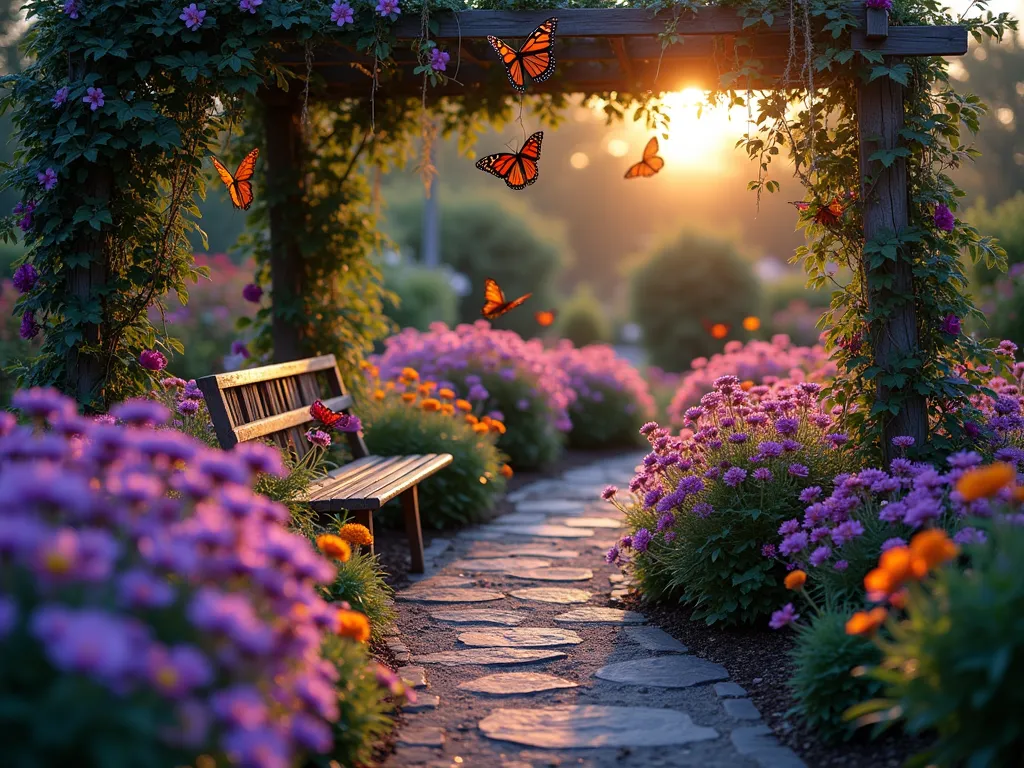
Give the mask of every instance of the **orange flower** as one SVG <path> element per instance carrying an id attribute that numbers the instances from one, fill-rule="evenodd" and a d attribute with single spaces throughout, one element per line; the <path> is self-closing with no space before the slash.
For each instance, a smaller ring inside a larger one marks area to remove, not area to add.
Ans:
<path id="1" fill-rule="evenodd" d="M 441 408 L 441 412 L 446 415 L 450 416 L 455 413 L 455 407 L 450 403 L 442 403 Z"/>
<path id="2" fill-rule="evenodd" d="M 336 535 L 330 534 L 322 534 L 316 538 L 317 546 L 324 555 L 333 559 L 343 562 L 347 562 L 351 556 L 351 549 L 347 541 Z"/>
<path id="3" fill-rule="evenodd" d="M 1016 471 L 1013 465 L 1003 462 L 998 462 L 989 465 L 972 469 L 964 473 L 957 482 L 956 489 L 966 502 L 993 496 L 1001 489 L 1015 482 L 1016 478 Z"/>
<path id="4" fill-rule="evenodd" d="M 348 523 L 340 527 L 337 536 L 347 542 L 351 544 L 366 546 L 372 545 L 374 540 L 373 536 L 367 527 L 361 524 L 355 523 Z"/>
<path id="5" fill-rule="evenodd" d="M 740 388 L 744 391 L 748 391 L 753 388 L 754 384 L 753 380 L 746 380 L 740 383 Z"/>
<path id="6" fill-rule="evenodd" d="M 414 382 L 419 380 L 419 373 L 414 369 L 410 367 L 404 367 L 401 372 L 401 378 L 409 381 Z"/>
<path id="7" fill-rule="evenodd" d="M 913 557 L 922 561 L 926 571 L 936 567 L 955 558 L 958 553 L 958 548 L 955 543 L 951 541 L 944 531 L 937 529 L 929 529 L 916 534 L 911 540 L 909 550 Z"/>
<path id="8" fill-rule="evenodd" d="M 469 401 L 462 399 L 458 399 L 455 403 L 455 407 L 462 411 L 467 412 L 472 411 L 473 406 Z"/>
<path id="9" fill-rule="evenodd" d="M 857 612 L 846 622 L 846 633 L 850 635 L 862 635 L 871 634 L 878 630 L 885 621 L 887 614 L 887 610 L 883 607 L 879 606 L 872 609 L 868 612 Z"/>
<path id="10" fill-rule="evenodd" d="M 455 392 L 449 388 L 442 388 L 438 390 L 438 396 L 443 399 L 450 400 L 455 398 Z"/>
<path id="11" fill-rule="evenodd" d="M 375 379 L 379 377 L 379 368 L 375 366 L 371 366 L 368 370 L 370 376 Z"/>
<path id="12" fill-rule="evenodd" d="M 370 362 L 366 360 L 362 360 L 359 364 L 360 370 L 368 370 L 373 366 Z"/>
<path id="13" fill-rule="evenodd" d="M 864 585 L 870 599 L 875 601 L 883 599 L 892 593 L 897 588 L 898 584 L 894 583 L 891 574 L 887 571 L 880 568 L 876 568 L 868 573 L 864 579 Z"/>
<path id="14" fill-rule="evenodd" d="M 490 430 L 487 424 L 482 422 L 478 422 L 473 424 L 473 429 L 475 433 L 482 434 L 487 434 Z"/>
<path id="15" fill-rule="evenodd" d="M 384 390 L 378 388 L 374 390 L 373 396 L 375 400 L 381 401 L 385 399 L 386 394 Z"/>
<path id="16" fill-rule="evenodd" d="M 480 422 L 486 424 L 490 424 L 492 420 L 490 416 L 486 415 L 480 417 Z"/>
<path id="17" fill-rule="evenodd" d="M 340 636 L 347 637 L 361 643 L 366 643 L 370 638 L 371 632 L 368 618 L 363 614 L 357 611 L 342 609 L 337 613 L 337 632 Z"/>
<path id="18" fill-rule="evenodd" d="M 743 319 L 742 324 L 744 329 L 751 332 L 758 330 L 761 326 L 761 322 L 757 316 L 748 316 Z"/>
<path id="19" fill-rule="evenodd" d="M 496 420 L 491 420 L 489 426 L 491 430 L 500 434 L 505 434 L 507 430 L 503 422 Z"/>
<path id="20" fill-rule="evenodd" d="M 475 425 L 479 422 L 476 416 L 472 414 L 466 414 L 464 418 L 467 423 L 473 425 Z"/>
<path id="21" fill-rule="evenodd" d="M 807 574 L 802 570 L 794 570 L 785 576 L 784 584 L 787 589 L 792 590 L 798 590 L 802 588 L 806 582 L 807 578 Z"/>
<path id="22" fill-rule="evenodd" d="M 414 402 L 417 398 L 417 394 L 412 392 L 406 392 L 402 393 L 401 397 L 404 402 L 410 404 Z"/>
<path id="23" fill-rule="evenodd" d="M 429 382 L 424 382 L 418 386 L 420 394 L 427 395 L 431 393 L 437 386 L 436 382 L 431 382 L 427 381 Z"/>
<path id="24" fill-rule="evenodd" d="M 901 584 L 913 576 L 920 578 L 923 574 L 919 575 L 920 567 L 915 568 L 914 557 L 909 548 L 902 546 L 897 546 L 883 553 L 880 558 L 878 569 L 887 573 L 893 588 Z"/>
<path id="25" fill-rule="evenodd" d="M 439 400 L 432 398 L 426 398 L 421 402 L 420 406 L 424 411 L 431 412 L 435 412 L 440 410 L 441 404 Z"/>
<path id="26" fill-rule="evenodd" d="M 395 382 L 391 381 L 389 381 L 385 383 L 385 389 L 388 391 L 394 391 L 396 387 L 396 386 Z"/>
<path id="27" fill-rule="evenodd" d="M 503 477 L 507 479 L 511 479 L 514 473 L 513 470 L 509 464 L 505 463 L 501 467 L 500 471 Z"/>
<path id="28" fill-rule="evenodd" d="M 1024 502 L 1024 486 L 1015 486 L 1012 491 L 1012 495 L 1014 500 L 1018 502 Z"/>

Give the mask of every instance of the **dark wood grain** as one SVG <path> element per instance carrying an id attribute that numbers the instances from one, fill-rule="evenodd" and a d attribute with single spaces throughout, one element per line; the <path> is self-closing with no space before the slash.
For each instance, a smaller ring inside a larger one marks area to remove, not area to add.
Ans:
<path id="1" fill-rule="evenodd" d="M 869 39 L 864 31 L 858 30 L 853 31 L 851 37 L 851 47 L 855 50 L 869 50 L 878 51 L 887 55 L 906 56 L 960 56 L 966 54 L 968 47 L 968 33 L 964 27 L 893 26 L 888 28 L 888 35 L 879 39 Z"/>

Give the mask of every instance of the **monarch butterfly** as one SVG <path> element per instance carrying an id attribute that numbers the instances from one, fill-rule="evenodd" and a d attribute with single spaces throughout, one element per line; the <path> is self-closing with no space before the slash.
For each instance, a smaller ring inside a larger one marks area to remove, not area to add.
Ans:
<path id="1" fill-rule="evenodd" d="M 631 166 L 625 174 L 624 178 L 629 179 L 645 177 L 651 177 L 658 173 L 664 166 L 664 160 L 657 154 L 659 150 L 659 144 L 657 136 L 650 138 L 643 152 L 643 157 L 641 161 Z"/>
<path id="2" fill-rule="evenodd" d="M 819 224 L 826 226 L 832 226 L 838 223 L 845 212 L 845 208 L 840 199 L 836 196 L 828 205 L 818 204 L 814 216 L 814 221 Z M 799 211 L 804 212 L 810 210 L 812 203 L 804 201 L 792 201 L 791 204 L 795 206 Z"/>
<path id="3" fill-rule="evenodd" d="M 254 173 L 256 161 L 260 150 L 256 148 L 247 154 L 233 176 L 216 156 L 211 156 L 213 164 L 223 182 L 227 187 L 233 206 L 239 209 L 248 210 L 254 199 L 251 182 Z"/>
<path id="4" fill-rule="evenodd" d="M 517 52 L 497 37 L 488 36 L 487 40 L 500 57 L 506 68 L 508 78 L 514 89 L 524 93 L 526 89 L 524 70 L 533 82 L 541 82 L 549 78 L 555 69 L 555 59 L 553 54 L 554 40 L 557 18 L 549 18 L 533 32 Z"/>
<path id="5" fill-rule="evenodd" d="M 338 427 L 340 431 L 347 431 L 353 419 L 347 414 L 334 411 L 326 406 L 319 399 L 310 406 L 310 415 L 324 426 L 328 428 Z"/>
<path id="6" fill-rule="evenodd" d="M 535 312 L 535 318 L 538 324 L 542 327 L 548 327 L 552 325 L 556 317 L 556 312 L 553 310 L 543 310 Z"/>
<path id="7" fill-rule="evenodd" d="M 715 323 L 713 324 L 706 320 L 702 320 L 702 325 L 711 337 L 717 340 L 724 339 L 729 333 L 731 329 L 730 325 L 723 323 Z"/>
<path id="8" fill-rule="evenodd" d="M 539 175 L 539 161 L 543 136 L 543 132 L 537 132 L 530 136 L 517 153 L 497 153 L 483 157 L 476 162 L 476 167 L 502 179 L 510 189 L 520 190 L 534 183 Z"/>
<path id="9" fill-rule="evenodd" d="M 491 278 L 485 278 L 485 303 L 481 311 L 482 316 L 489 320 L 496 319 L 525 302 L 532 294 L 528 293 L 512 301 L 507 301 L 504 294 L 496 281 Z"/>

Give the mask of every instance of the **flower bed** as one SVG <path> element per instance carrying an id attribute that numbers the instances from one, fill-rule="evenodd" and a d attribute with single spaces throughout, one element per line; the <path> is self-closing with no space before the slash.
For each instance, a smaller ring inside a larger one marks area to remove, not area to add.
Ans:
<path id="1" fill-rule="evenodd" d="M 638 428 L 655 414 L 655 404 L 646 382 L 636 369 L 617 356 L 610 346 L 597 344 L 575 349 L 570 341 L 562 340 L 550 354 L 556 366 L 570 374 L 570 385 L 577 395 L 569 410 L 572 427 L 568 442 L 573 448 L 592 449 L 634 445 L 638 442 Z"/>
<path id="2" fill-rule="evenodd" d="M 388 727 L 380 681 L 362 646 L 371 631 L 364 615 L 324 601 L 320 586 L 334 581 L 336 568 L 302 537 L 287 530 L 288 509 L 252 491 L 256 476 L 283 472 L 278 452 L 260 444 L 241 444 L 229 453 L 212 449 L 175 430 L 154 428 L 169 420 L 169 410 L 152 401 L 128 401 L 96 420 L 78 416 L 71 401 L 49 390 L 17 392 L 14 403 L 33 426 L 18 426 L 10 413 L 0 413 L 0 503 L 7 511 L 0 521 L 0 571 L 6 589 L 0 601 L 0 699 L 5 712 L 4 751 L 13 764 L 100 764 L 114 766 L 194 764 L 200 754 L 224 754 L 231 763 L 265 767 L 290 765 L 301 756 L 323 754 L 346 765 L 366 759 L 373 736 Z"/>
<path id="3" fill-rule="evenodd" d="M 566 371 L 560 370 L 538 340 L 526 341 L 513 332 L 495 330 L 484 320 L 470 325 L 464 324 L 452 329 L 438 322 L 427 332 L 406 329 L 385 341 L 385 353 L 374 359 L 383 381 L 401 378 L 403 369 L 409 368 L 425 379 L 452 390 L 458 398 L 468 400 L 476 412 L 490 415 L 506 424 L 507 430 L 498 441 L 498 447 L 509 456 L 510 463 L 518 469 L 534 469 L 555 461 L 561 453 L 565 435 L 572 427 L 568 410 L 575 397 Z"/>

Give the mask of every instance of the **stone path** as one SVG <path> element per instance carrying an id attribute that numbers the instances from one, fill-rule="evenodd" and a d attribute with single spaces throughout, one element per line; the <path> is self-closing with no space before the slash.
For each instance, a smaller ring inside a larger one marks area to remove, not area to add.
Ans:
<path id="1" fill-rule="evenodd" d="M 626 486 L 641 455 L 628 455 L 525 486 L 509 496 L 517 510 L 486 525 L 458 532 L 453 539 L 434 539 L 427 550 L 428 572 L 399 595 L 399 634 L 389 645 L 405 666 L 398 671 L 417 690 L 418 704 L 406 708 L 397 748 L 384 765 L 405 768 L 544 768 L 569 765 L 602 768 L 807 768 L 795 753 L 778 743 L 741 687 L 729 681 L 725 668 L 687 653 L 687 648 L 659 628 L 648 626 L 643 615 L 614 607 L 629 588 L 629 578 L 602 558 L 622 522 L 620 513 L 597 498 L 607 483 Z"/>

